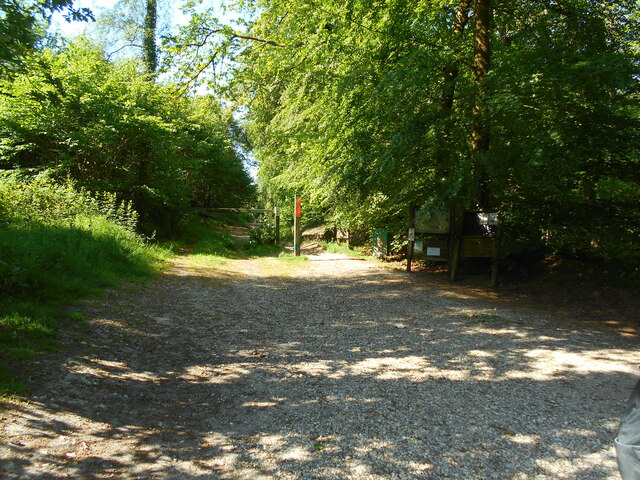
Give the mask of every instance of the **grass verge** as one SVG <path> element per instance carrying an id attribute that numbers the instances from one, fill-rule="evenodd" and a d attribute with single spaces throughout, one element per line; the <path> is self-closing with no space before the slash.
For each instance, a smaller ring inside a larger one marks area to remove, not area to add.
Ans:
<path id="1" fill-rule="evenodd" d="M 0 249 L 2 253 L 0 268 L 3 272 L 0 289 L 5 294 L 0 302 L 0 357 L 15 369 L 35 354 L 55 350 L 57 333 L 63 321 L 77 321 L 74 315 L 66 314 L 63 307 L 74 303 L 80 298 L 98 293 L 104 287 L 118 285 L 122 280 L 137 281 L 146 278 L 163 267 L 171 252 L 160 247 L 146 243 L 139 237 L 106 219 L 98 217 L 88 218 L 82 217 L 67 225 L 26 224 L 0 227 Z M 8 365 L 0 373 L 0 394 L 24 392 L 22 386 L 11 378 Z"/>
<path id="2" fill-rule="evenodd" d="M 368 256 L 356 250 L 351 248 L 345 244 L 338 243 L 334 242 L 324 242 L 322 245 L 324 250 L 330 253 L 335 253 L 344 254 L 352 257 L 359 258 L 366 258 Z"/>
<path id="3" fill-rule="evenodd" d="M 80 298 L 100 292 L 103 287 L 118 285 L 121 280 L 140 280 L 162 269 L 171 254 L 170 250 L 149 243 L 134 232 L 135 214 L 130 208 L 118 206 L 113 198 L 103 198 L 99 201 L 85 193 L 77 191 L 70 185 L 59 185 L 49 181 L 20 181 L 15 177 L 0 178 L 0 365 L 0 396 L 25 393 L 25 386 L 15 376 L 33 355 L 56 349 L 56 336 L 64 322 L 80 321 L 77 315 L 65 312 L 65 306 L 75 303 Z"/>
<path id="4" fill-rule="evenodd" d="M 309 260 L 307 256 L 303 255 L 295 256 L 295 254 L 290 252 L 281 252 L 278 256 L 278 260 L 285 263 L 290 265 L 294 265 L 305 264 Z"/>

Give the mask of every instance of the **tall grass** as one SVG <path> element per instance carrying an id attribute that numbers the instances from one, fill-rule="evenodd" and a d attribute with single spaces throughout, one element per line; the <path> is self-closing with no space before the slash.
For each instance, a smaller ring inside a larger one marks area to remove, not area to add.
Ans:
<path id="1" fill-rule="evenodd" d="M 291 265 L 300 265 L 305 264 L 309 260 L 307 256 L 303 255 L 296 256 L 293 252 L 281 252 L 277 257 L 279 261 L 284 262 Z"/>
<path id="2" fill-rule="evenodd" d="M 29 180 L 5 173 L 0 178 L 0 361 L 6 364 L 0 371 L 0 393 L 20 391 L 22 387 L 11 377 L 8 365 L 15 366 L 36 353 L 55 348 L 55 339 L 63 314 L 62 306 L 72 303 L 81 297 L 98 291 L 101 287 L 115 285 L 122 279 L 132 280 L 145 277 L 161 269 L 170 252 L 158 246 L 150 244 L 134 232 L 137 216 L 130 204 L 119 202 L 109 194 L 94 195 L 75 189 L 72 184 L 58 184 L 44 176 Z"/>
<path id="3" fill-rule="evenodd" d="M 207 219 L 203 219 L 196 215 L 191 215 L 183 218 L 177 232 L 173 249 L 189 251 L 188 259 L 189 263 L 194 266 L 216 268 L 225 265 L 229 258 L 237 258 L 236 243 L 229 233 L 222 230 L 226 221 Z"/>

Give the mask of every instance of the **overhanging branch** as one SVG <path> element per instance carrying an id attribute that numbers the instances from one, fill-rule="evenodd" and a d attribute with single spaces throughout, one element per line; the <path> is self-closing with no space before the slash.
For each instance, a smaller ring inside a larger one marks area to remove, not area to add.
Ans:
<path id="1" fill-rule="evenodd" d="M 238 33 L 235 32 L 228 35 L 231 40 L 235 39 L 239 39 L 248 40 L 265 44 L 275 46 L 282 47 L 286 47 L 287 44 L 282 43 L 272 40 L 254 36 Z M 196 43 L 191 43 L 180 45 L 181 48 L 190 47 L 194 47 L 196 48 L 204 46 L 211 36 L 218 34 L 223 34 L 228 31 L 225 29 L 214 29 L 206 32 L 202 32 L 203 36 L 202 40 Z"/>
<path id="2" fill-rule="evenodd" d="M 143 48 L 143 46 L 138 44 L 126 44 L 112 52 L 110 52 L 107 56 L 107 60 L 110 60 L 113 55 L 126 48 L 133 47 L 139 48 Z"/>

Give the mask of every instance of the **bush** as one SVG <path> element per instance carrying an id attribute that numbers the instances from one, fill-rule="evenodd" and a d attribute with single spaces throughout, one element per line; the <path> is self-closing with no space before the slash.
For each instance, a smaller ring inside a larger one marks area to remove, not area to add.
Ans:
<path id="1" fill-rule="evenodd" d="M 27 294 L 33 298 L 47 299 L 60 298 L 65 299 L 87 291 L 94 287 L 112 283 L 114 278 L 122 276 L 131 278 L 155 270 L 161 264 L 165 254 L 158 248 L 147 244 L 135 231 L 137 215 L 128 202 L 118 202 L 112 194 L 91 195 L 81 190 L 75 190 L 72 183 L 60 184 L 41 176 L 31 180 L 24 180 L 18 176 L 5 173 L 0 180 L 0 232 L 0 293 L 12 298 L 21 298 Z"/>
<path id="2" fill-rule="evenodd" d="M 234 145 L 238 138 L 236 122 L 214 96 L 180 96 L 173 85 L 163 82 L 150 82 L 135 62 L 110 62 L 99 46 L 84 38 L 78 38 L 60 49 L 35 52 L 25 60 L 25 71 L 8 78 L 0 78 L 0 169 L 28 169 L 39 172 L 49 169 L 59 178 L 69 177 L 91 191 L 107 191 L 132 201 L 141 217 L 138 227 L 149 234 L 163 227 L 166 212 L 165 207 L 239 205 L 254 198 L 251 180 Z M 121 204 L 114 203 L 112 194 L 91 197 L 95 204 L 117 208 L 112 212 L 102 212 L 109 216 L 129 215 L 131 211 L 120 211 Z M 39 197 L 47 204 L 47 197 Z"/>
<path id="3" fill-rule="evenodd" d="M 135 232 L 137 215 L 128 202 L 120 202 L 111 194 L 92 195 L 84 191 L 75 189 L 72 183 L 58 184 L 44 176 L 29 179 L 5 172 L 0 177 L 0 359 L 24 360 L 35 352 L 53 348 L 61 305 L 70 303 L 102 286 L 117 284 L 121 278 L 134 279 L 146 276 L 162 267 L 169 251 L 150 244 Z M 12 383 L 3 381 L 6 386 Z"/>
<path id="4" fill-rule="evenodd" d="M 249 234 L 249 247 L 252 248 L 262 245 L 272 244 L 274 240 L 275 236 L 275 227 L 271 218 L 267 217 L 260 226 L 256 227 L 250 229 Z"/>
<path id="5" fill-rule="evenodd" d="M 330 242 L 323 242 L 323 249 L 330 253 L 337 253 L 351 256 L 359 258 L 362 258 L 366 256 L 360 252 L 351 248 L 344 243 Z"/>
<path id="6" fill-rule="evenodd" d="M 34 177 L 28 177 L 15 172 L 7 171 L 0 171 L 0 225 L 35 222 L 45 225 L 59 225 L 67 223 L 71 224 L 76 221 L 78 217 L 102 217 L 122 227 L 129 232 L 135 232 L 138 220 L 138 216 L 131 202 L 119 201 L 114 193 L 104 192 L 91 194 L 81 189 L 77 189 L 72 181 L 61 184 L 48 177 L 48 172 L 44 172 Z"/>

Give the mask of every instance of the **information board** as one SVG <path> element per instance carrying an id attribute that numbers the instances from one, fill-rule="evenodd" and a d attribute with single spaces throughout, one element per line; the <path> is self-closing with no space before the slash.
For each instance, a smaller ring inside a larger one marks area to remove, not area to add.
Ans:
<path id="1" fill-rule="evenodd" d="M 417 209 L 415 216 L 415 230 L 419 233 L 442 234 L 448 234 L 450 221 L 449 212 L 445 210 L 430 208 L 426 205 Z"/>

